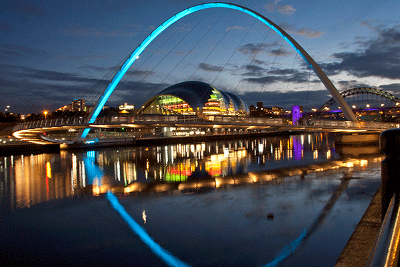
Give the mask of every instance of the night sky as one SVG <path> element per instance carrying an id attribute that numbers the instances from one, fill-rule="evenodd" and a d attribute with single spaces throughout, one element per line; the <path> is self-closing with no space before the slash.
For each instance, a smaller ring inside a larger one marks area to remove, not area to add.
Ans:
<path id="1" fill-rule="evenodd" d="M 124 60 L 156 27 L 175 14 L 193 5 L 204 3 L 203 1 L 155 0 L 140 1 L 130 0 L 53 1 L 39 0 L 35 1 L 3 0 L 0 6 L 0 87 L 2 94 L 0 101 L 0 111 L 11 105 L 9 112 L 25 114 L 52 110 L 71 103 L 75 99 L 84 97 L 89 105 L 96 101 Z M 242 12 L 217 8 L 197 12 L 179 20 L 158 37 L 142 54 L 124 77 L 107 104 L 113 106 L 127 102 L 139 107 L 149 98 L 161 90 L 173 84 L 189 80 L 197 80 L 209 83 L 217 88 L 239 94 L 250 105 L 262 100 L 265 106 L 288 107 L 293 104 L 302 105 L 306 108 L 317 108 L 331 97 L 316 76 L 293 49 L 279 36 L 264 25 Z M 267 17 L 285 30 L 303 47 L 320 66 L 340 91 L 362 86 L 372 87 L 387 91 L 400 97 L 400 1 L 359 0 L 319 1 L 300 0 L 250 1 L 232 0 L 233 3 L 245 6 Z"/>

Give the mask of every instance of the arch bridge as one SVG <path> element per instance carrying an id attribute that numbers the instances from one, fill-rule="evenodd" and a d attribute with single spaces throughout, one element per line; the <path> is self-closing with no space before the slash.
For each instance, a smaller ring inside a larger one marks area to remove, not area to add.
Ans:
<path id="1" fill-rule="evenodd" d="M 366 87 L 359 87 L 340 92 L 340 93 L 343 98 L 349 97 L 349 96 L 368 94 L 379 96 L 388 100 L 395 104 L 396 106 L 400 105 L 400 99 L 393 95 L 385 91 L 374 88 Z M 334 104 L 337 103 L 335 99 L 331 98 L 323 105 L 317 110 L 319 111 L 323 111 L 327 108 L 328 108 Z"/>
<path id="2" fill-rule="evenodd" d="M 193 6 L 182 11 L 171 17 L 159 26 L 143 40 L 143 41 L 131 54 L 114 76 L 103 93 L 97 101 L 87 119 L 85 119 L 85 123 L 70 125 L 60 125 L 64 128 L 76 128 L 80 129 L 75 141 L 79 141 L 87 136 L 91 128 L 97 124 L 96 119 L 108 99 L 124 75 L 139 56 L 155 38 L 174 23 L 184 17 L 192 13 L 206 9 L 217 8 L 225 8 L 239 11 L 251 16 L 264 24 L 270 28 L 283 38 L 304 60 L 316 74 L 332 96 L 336 103 L 340 104 L 343 113 L 348 121 L 356 122 L 357 120 L 354 114 L 342 96 L 338 91 L 330 80 L 318 65 L 311 57 L 292 37 L 276 24 L 264 16 L 246 7 L 230 3 L 213 2 L 215 3 L 207 3 Z M 32 125 L 23 125 L 15 128 L 14 137 L 22 136 L 23 131 L 33 132 Z M 42 126 L 34 127 L 39 132 L 48 127 L 47 124 Z M 52 126 L 47 130 L 53 130 Z"/>
<path id="3" fill-rule="evenodd" d="M 135 49 L 115 75 L 105 90 L 103 94 L 96 103 L 92 111 L 89 115 L 89 122 L 93 124 L 108 99 L 122 78 L 134 62 L 152 41 L 160 34 L 174 23 L 184 17 L 192 13 L 202 10 L 214 8 L 225 8 L 240 11 L 253 17 L 266 25 L 278 34 L 289 44 L 294 48 L 296 52 L 300 55 L 316 74 L 338 104 L 339 102 L 343 112 L 347 120 L 353 121 L 357 120 L 355 116 L 343 98 L 330 80 L 318 65 L 311 57 L 292 37 L 276 24 L 264 16 L 246 7 L 230 3 L 213 2 L 197 5 L 186 9 L 174 15 L 159 26 Z M 86 137 L 90 130 L 90 127 L 80 132 L 78 138 L 82 138 Z"/>

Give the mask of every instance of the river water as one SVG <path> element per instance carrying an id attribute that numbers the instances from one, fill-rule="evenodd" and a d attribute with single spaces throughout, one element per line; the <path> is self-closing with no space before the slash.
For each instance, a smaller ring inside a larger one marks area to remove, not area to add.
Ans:
<path id="1" fill-rule="evenodd" d="M 107 190 L 113 192 L 130 217 L 154 242 L 176 258 L 190 266 L 333 266 L 380 184 L 380 154 L 360 155 L 360 150 L 343 149 L 335 146 L 334 135 L 317 133 L 291 136 L 146 147 L 125 147 L 84 151 L 62 151 L 56 154 L 16 155 L 0 158 L 0 189 L 2 234 L 4 241 L 0 247 L 12 261 L 36 265 L 55 265 L 78 259 L 80 264 L 107 265 L 166 266 L 161 252 L 153 251 L 140 234 L 132 230 L 107 200 Z"/>

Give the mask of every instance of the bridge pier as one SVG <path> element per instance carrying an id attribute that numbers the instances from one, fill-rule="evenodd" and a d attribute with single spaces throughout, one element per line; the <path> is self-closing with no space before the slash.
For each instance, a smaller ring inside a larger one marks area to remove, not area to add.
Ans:
<path id="1" fill-rule="evenodd" d="M 373 144 L 377 145 L 379 142 L 380 133 L 336 133 L 335 140 L 335 144 L 346 145 L 360 145 Z"/>

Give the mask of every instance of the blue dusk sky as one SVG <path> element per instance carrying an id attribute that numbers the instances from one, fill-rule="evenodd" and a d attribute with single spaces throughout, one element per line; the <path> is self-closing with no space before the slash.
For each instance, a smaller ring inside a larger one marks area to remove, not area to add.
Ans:
<path id="1" fill-rule="evenodd" d="M 152 31 L 170 17 L 187 8 L 205 2 L 201 1 L 157 0 L 78 0 L 61 1 L 53 0 L 3 0 L 0 6 L 0 112 L 10 105 L 10 112 L 25 114 L 52 110 L 71 103 L 75 99 L 84 98 L 89 106 L 95 102 L 126 58 Z M 170 85 L 189 80 L 203 81 L 217 88 L 235 93 L 242 97 L 249 106 L 263 100 L 265 106 L 280 106 L 303 105 L 306 109 L 317 108 L 330 98 L 329 93 L 299 55 L 282 38 L 260 22 L 242 12 L 220 8 L 215 8 L 196 12 L 181 19 L 167 29 L 151 43 L 131 67 L 106 104 L 113 107 L 126 102 L 139 107 L 149 98 Z M 232 3 L 244 6 L 257 12 L 273 21 L 293 37 L 320 66 L 340 91 L 363 86 L 376 88 L 387 91 L 400 97 L 400 1 L 396 0 L 340 0 L 336 1 L 298 0 L 252 1 L 232 0 Z"/>

